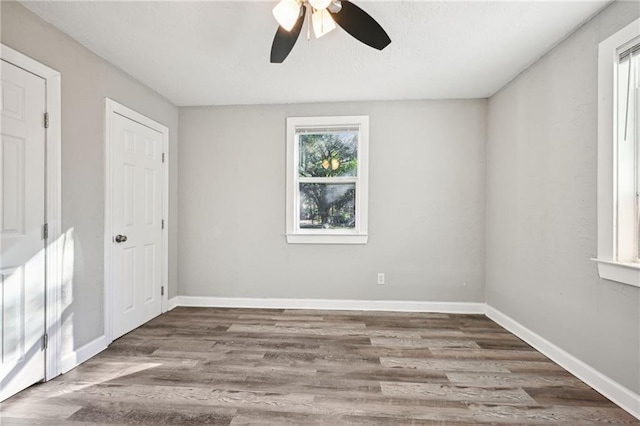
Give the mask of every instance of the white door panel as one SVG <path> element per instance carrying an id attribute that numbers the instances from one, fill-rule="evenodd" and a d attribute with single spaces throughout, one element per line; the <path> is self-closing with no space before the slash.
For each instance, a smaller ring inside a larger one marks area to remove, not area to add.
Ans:
<path id="1" fill-rule="evenodd" d="M 45 257 L 42 230 L 45 218 L 45 130 L 43 124 L 45 108 L 45 80 L 4 61 L 1 62 L 0 104 L 0 235 L 0 305 L 2 309 L 0 320 L 1 347 L 0 352 L 0 401 L 39 381 L 44 379 L 45 355 L 41 338 L 45 332 L 45 272 L 44 265 Z"/>
<path id="2" fill-rule="evenodd" d="M 112 245 L 113 313 L 113 339 L 117 338 L 150 320 L 161 313 L 162 243 L 161 215 L 162 211 L 162 134 L 124 116 L 114 113 L 112 124 L 113 173 L 112 192 L 112 228 L 114 233 Z M 119 235 L 127 238 L 120 243 L 115 238 Z"/>

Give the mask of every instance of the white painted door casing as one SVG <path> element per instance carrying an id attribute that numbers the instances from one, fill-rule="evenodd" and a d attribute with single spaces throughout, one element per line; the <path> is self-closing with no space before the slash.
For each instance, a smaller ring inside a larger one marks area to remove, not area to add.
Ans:
<path id="1" fill-rule="evenodd" d="M 46 159 L 44 117 L 46 109 L 46 84 L 44 79 L 7 62 L 2 60 L 1 108 L 0 131 L 2 138 L 0 153 L 0 226 L 1 230 L 0 251 L 0 278 L 1 282 L 0 303 L 2 310 L 0 329 L 2 346 L 0 351 L 1 365 L 0 401 L 45 378 L 45 352 L 42 339 L 45 332 L 45 245 L 43 230 L 45 219 L 45 165 Z"/>

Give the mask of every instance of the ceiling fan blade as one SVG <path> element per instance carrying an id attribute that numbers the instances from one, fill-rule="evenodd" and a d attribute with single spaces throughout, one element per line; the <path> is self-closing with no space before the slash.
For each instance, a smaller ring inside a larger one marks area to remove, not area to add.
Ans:
<path id="1" fill-rule="evenodd" d="M 306 7 L 302 5 L 302 11 L 291 31 L 287 31 L 280 26 L 278 28 L 272 44 L 270 59 L 270 63 L 282 63 L 290 53 L 296 42 L 301 31 L 306 13 Z"/>
<path id="2" fill-rule="evenodd" d="M 342 7 L 340 11 L 335 13 L 330 12 L 332 17 L 336 23 L 352 36 L 363 43 L 371 47 L 381 50 L 391 43 L 391 40 L 385 31 L 372 17 L 359 7 L 347 0 L 341 0 Z"/>

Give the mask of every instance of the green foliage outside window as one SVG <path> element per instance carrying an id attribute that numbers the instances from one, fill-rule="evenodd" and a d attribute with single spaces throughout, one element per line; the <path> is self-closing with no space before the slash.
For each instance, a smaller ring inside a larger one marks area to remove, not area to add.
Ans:
<path id="1" fill-rule="evenodd" d="M 357 176 L 357 132 L 341 132 L 339 133 L 300 134 L 299 139 L 300 149 L 299 176 L 304 177 L 332 177 Z"/>
<path id="2" fill-rule="evenodd" d="M 299 178 L 351 178 L 357 176 L 358 165 L 357 160 L 358 133 L 351 131 L 341 132 L 311 133 L 299 135 Z M 330 183 L 312 182 L 301 182 L 299 187 L 300 193 L 300 228 L 316 228 L 349 229 L 355 227 L 355 185 L 354 181 L 342 183 L 334 181 Z"/>

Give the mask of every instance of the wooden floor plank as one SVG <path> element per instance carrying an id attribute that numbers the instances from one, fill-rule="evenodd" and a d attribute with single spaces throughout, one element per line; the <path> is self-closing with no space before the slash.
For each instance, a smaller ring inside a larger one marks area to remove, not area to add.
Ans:
<path id="1" fill-rule="evenodd" d="M 0 425 L 195 425 L 206 424 L 230 426 L 262 425 L 396 426 L 411 425 L 596 425 L 601 424 L 640 425 L 639 421 L 484 315 L 276 309 L 179 308 L 155 319 L 119 339 L 105 351 L 71 371 L 47 383 L 36 385 L 0 404 Z"/>
<path id="2" fill-rule="evenodd" d="M 425 400 L 464 401 L 491 403 L 507 403 L 536 404 L 536 402 L 527 392 L 520 388 L 510 389 L 499 389 L 472 387 L 464 387 L 427 383 L 411 383 L 381 382 L 381 390 L 382 394 L 394 397 L 401 397 L 411 399 Z"/>

